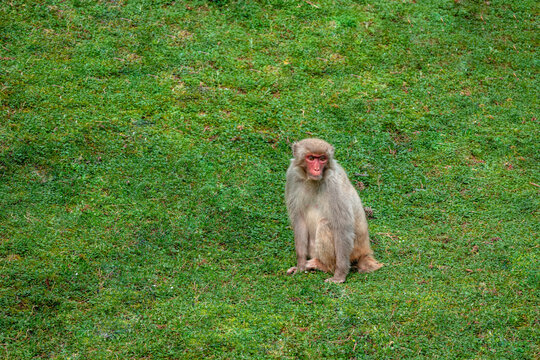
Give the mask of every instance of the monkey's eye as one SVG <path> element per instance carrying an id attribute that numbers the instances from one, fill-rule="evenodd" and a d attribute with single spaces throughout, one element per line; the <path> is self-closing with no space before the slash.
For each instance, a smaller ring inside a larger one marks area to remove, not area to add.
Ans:
<path id="1" fill-rule="evenodd" d="M 310 155 L 308 157 L 307 155 L 307 159 L 310 161 L 313 161 L 315 159 L 314 156 Z"/>
<path id="2" fill-rule="evenodd" d="M 326 156 L 322 156 L 318 159 L 323 162 L 327 161 L 327 157 Z"/>

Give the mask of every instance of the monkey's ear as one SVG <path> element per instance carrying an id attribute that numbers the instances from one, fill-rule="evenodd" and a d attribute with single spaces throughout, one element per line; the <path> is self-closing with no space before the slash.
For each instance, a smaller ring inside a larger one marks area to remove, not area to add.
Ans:
<path id="1" fill-rule="evenodd" d="M 331 144 L 328 149 L 328 156 L 331 158 L 335 157 L 334 156 L 334 148 Z"/>
<path id="2" fill-rule="evenodd" d="M 294 142 L 291 147 L 293 155 L 293 157 L 295 157 L 296 158 L 298 154 L 297 155 L 298 151 L 298 142 Z"/>

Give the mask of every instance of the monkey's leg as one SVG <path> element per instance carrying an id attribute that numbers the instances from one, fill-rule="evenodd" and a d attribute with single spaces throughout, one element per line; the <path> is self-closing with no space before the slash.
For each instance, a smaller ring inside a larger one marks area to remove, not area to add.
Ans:
<path id="1" fill-rule="evenodd" d="M 308 261 L 308 267 L 326 272 L 334 272 L 335 268 L 335 253 L 333 237 L 330 229 L 326 220 L 318 220 L 315 236 L 314 252 L 311 260 Z"/>
<path id="2" fill-rule="evenodd" d="M 325 282 L 341 283 L 345 282 L 347 274 L 349 273 L 351 263 L 350 258 L 353 246 L 353 239 L 354 233 L 351 231 L 345 231 L 338 231 L 334 234 L 335 240 L 335 269 L 333 277 L 325 280 Z"/>
<path id="3" fill-rule="evenodd" d="M 373 252 L 370 247 L 370 243 L 368 231 L 367 227 L 367 223 L 357 221 L 355 238 L 353 250 L 351 254 L 351 262 L 357 262 L 357 266 L 358 272 L 362 273 L 366 273 L 376 271 L 384 265 L 376 261 L 373 255 Z"/>
<path id="4" fill-rule="evenodd" d="M 352 248 L 352 231 L 341 234 L 340 232 L 334 233 L 335 230 L 331 229 L 327 220 L 321 220 L 317 226 L 316 239 L 316 255 L 315 260 L 318 260 L 326 270 L 326 271 L 335 273 L 333 277 L 325 280 L 327 282 L 343 283 L 347 275 L 350 267 L 350 261 L 349 259 Z"/>
<path id="5" fill-rule="evenodd" d="M 358 260 L 357 266 L 359 274 L 360 273 L 367 273 L 375 271 L 383 267 L 383 264 L 378 262 L 373 256 L 374 255 L 366 255 Z"/>
<path id="6" fill-rule="evenodd" d="M 306 268 L 308 270 L 319 270 L 325 272 L 329 272 L 329 268 L 327 266 L 320 262 L 320 260 L 316 258 L 314 258 L 307 261 Z"/>

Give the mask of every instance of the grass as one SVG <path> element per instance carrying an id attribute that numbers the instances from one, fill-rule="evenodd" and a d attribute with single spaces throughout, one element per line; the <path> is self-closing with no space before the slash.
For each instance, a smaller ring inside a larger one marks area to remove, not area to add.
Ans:
<path id="1" fill-rule="evenodd" d="M 13 0 L 0 3 L 0 357 L 7 359 L 199 358 L 356 359 L 462 358 L 467 359 L 530 359 L 539 357 L 539 174 L 537 81 L 538 3 L 531 0 L 475 0 L 397 1 L 379 0 L 157 1 Z M 376 218 L 369 222 L 376 257 L 387 266 L 373 274 L 351 274 L 344 285 L 324 284 L 327 274 L 313 273 L 287 277 L 284 271 L 295 262 L 294 248 L 283 199 L 284 177 L 293 141 L 310 136 L 321 137 L 336 145 L 336 155 L 358 188 L 365 205 L 374 208 Z"/>

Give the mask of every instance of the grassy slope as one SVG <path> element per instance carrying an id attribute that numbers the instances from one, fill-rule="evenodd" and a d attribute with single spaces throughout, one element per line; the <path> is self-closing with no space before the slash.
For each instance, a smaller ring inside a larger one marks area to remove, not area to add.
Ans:
<path id="1" fill-rule="evenodd" d="M 2 358 L 318 358 L 529 358 L 537 356 L 539 283 L 538 208 L 539 163 L 535 53 L 538 6 L 535 1 L 390 1 L 386 0 L 332 1 L 19 1 L 0 3 L 0 329 L 0 353 Z M 283 200 L 284 173 L 288 163 L 290 142 L 308 136 L 321 136 L 337 146 L 337 157 L 355 181 L 365 184 L 361 196 L 378 217 L 370 222 L 376 254 L 387 266 L 371 275 L 351 274 L 343 286 L 322 283 L 328 275 L 316 273 L 285 277 L 285 270 L 294 263 L 294 251 Z"/>

